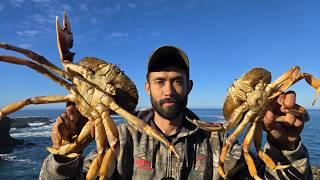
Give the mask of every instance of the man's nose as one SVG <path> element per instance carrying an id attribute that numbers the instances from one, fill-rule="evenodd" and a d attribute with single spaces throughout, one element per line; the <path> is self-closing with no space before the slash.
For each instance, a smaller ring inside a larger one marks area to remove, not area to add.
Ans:
<path id="1" fill-rule="evenodd" d="M 167 82 L 164 88 L 164 95 L 167 97 L 172 97 L 174 95 L 175 91 L 174 87 L 172 83 L 168 82 L 168 84 Z"/>

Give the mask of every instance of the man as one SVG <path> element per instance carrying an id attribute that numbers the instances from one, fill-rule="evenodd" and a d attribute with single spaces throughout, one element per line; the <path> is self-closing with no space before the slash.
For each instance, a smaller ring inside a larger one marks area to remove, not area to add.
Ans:
<path id="1" fill-rule="evenodd" d="M 187 56 L 181 49 L 171 46 L 162 46 L 154 51 L 149 58 L 147 78 L 145 89 L 150 97 L 153 109 L 140 111 L 136 115 L 163 134 L 175 147 L 182 158 L 179 162 L 165 145 L 140 132 L 128 124 L 123 124 L 118 127 L 120 138 L 120 149 L 115 170 L 112 179 L 221 179 L 217 169 L 221 147 L 223 140 L 223 134 L 206 132 L 198 128 L 185 118 L 198 119 L 196 115 L 186 108 L 188 95 L 192 89 L 193 83 L 189 78 L 189 62 Z M 264 126 L 269 138 L 265 149 L 267 154 L 277 163 L 293 165 L 285 170 L 272 171 L 265 168 L 261 162 L 257 162 L 259 176 L 268 179 L 308 179 L 312 178 L 307 150 L 301 142 L 300 134 L 303 128 L 303 118 L 287 113 L 287 109 L 282 109 L 278 107 L 273 112 L 268 111 L 264 119 Z M 68 179 L 83 178 L 96 152 L 92 152 L 86 159 L 81 158 L 71 159 L 51 154 L 44 160 L 39 179 Z M 66 111 L 57 120 L 53 128 L 52 140 L 54 147 L 60 147 L 62 139 L 67 139 L 78 132 L 82 125 L 83 119 L 73 106 L 69 105 Z M 236 143 L 232 148 L 224 164 L 224 169 L 229 179 L 243 179 L 250 178 L 242 153 L 242 146 Z M 278 100 L 288 108 L 295 108 L 295 93 L 290 92 L 280 96 Z M 282 114 L 291 125 L 274 122 L 274 115 Z"/>

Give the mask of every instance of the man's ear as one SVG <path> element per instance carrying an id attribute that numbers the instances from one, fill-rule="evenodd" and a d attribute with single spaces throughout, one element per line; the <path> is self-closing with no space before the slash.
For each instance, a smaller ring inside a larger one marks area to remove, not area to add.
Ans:
<path id="1" fill-rule="evenodd" d="M 145 84 L 145 90 L 150 97 L 150 85 L 148 81 L 146 81 Z"/>
<path id="2" fill-rule="evenodd" d="M 191 80 L 189 80 L 187 85 L 187 89 L 188 95 L 190 93 L 193 87 L 193 81 Z"/>

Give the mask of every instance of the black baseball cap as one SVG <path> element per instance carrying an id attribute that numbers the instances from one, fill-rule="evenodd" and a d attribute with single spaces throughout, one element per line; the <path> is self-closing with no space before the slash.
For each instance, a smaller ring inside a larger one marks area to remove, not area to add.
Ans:
<path id="1" fill-rule="evenodd" d="M 173 66 L 178 67 L 185 71 L 188 79 L 189 77 L 189 61 L 187 56 L 185 52 L 179 48 L 172 46 L 168 45 L 164 45 L 154 50 L 149 57 L 148 66 L 148 70 L 147 74 L 158 71 L 165 67 L 169 66 Z"/>

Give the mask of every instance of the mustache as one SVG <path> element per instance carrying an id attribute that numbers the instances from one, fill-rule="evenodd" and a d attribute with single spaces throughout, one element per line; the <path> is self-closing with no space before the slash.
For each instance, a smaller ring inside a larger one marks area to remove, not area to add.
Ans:
<path id="1" fill-rule="evenodd" d="M 176 97 L 173 97 L 169 98 L 161 99 L 159 102 L 161 105 L 165 103 L 176 103 L 180 102 L 180 98 Z"/>

